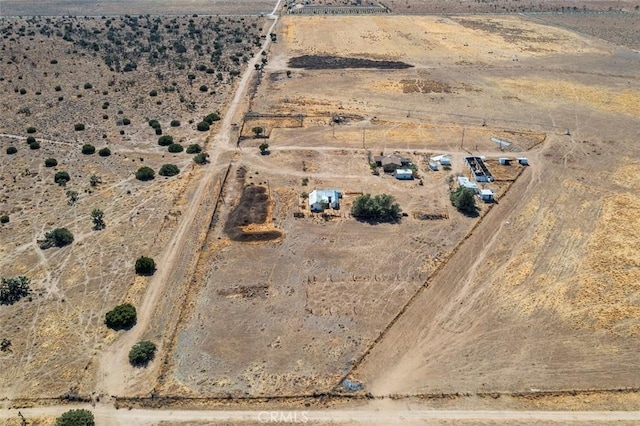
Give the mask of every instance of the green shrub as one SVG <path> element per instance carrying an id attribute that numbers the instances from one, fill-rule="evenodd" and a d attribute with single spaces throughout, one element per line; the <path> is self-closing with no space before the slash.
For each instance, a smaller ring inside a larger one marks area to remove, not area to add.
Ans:
<path id="1" fill-rule="evenodd" d="M 77 131 L 81 131 L 85 130 L 85 125 L 82 123 L 76 123 L 74 126 L 74 130 Z"/>
<path id="2" fill-rule="evenodd" d="M 98 151 L 99 156 L 103 157 L 107 157 L 111 155 L 111 152 L 109 148 L 108 147 L 104 147 Z"/>
<path id="3" fill-rule="evenodd" d="M 27 93 L 26 89 L 22 88 L 19 91 L 19 92 L 21 95 L 25 95 Z"/>
<path id="4" fill-rule="evenodd" d="M 191 154 L 196 154 L 201 152 L 202 151 L 202 147 L 198 144 L 191 144 L 187 147 L 186 152 L 186 153 Z"/>
<path id="5" fill-rule="evenodd" d="M 91 83 L 85 83 L 84 85 L 84 89 L 91 89 L 93 87 Z"/>
<path id="6" fill-rule="evenodd" d="M 163 132 L 161 128 L 160 127 L 156 127 L 158 128 L 155 128 L 155 134 L 158 135 L 158 136 L 163 134 Z"/>
<path id="7" fill-rule="evenodd" d="M 17 153 L 17 148 L 13 146 L 9 146 L 8 148 L 7 146 L 6 152 L 9 156 L 10 155 Z"/>
<path id="8" fill-rule="evenodd" d="M 173 120 L 170 122 L 170 126 L 173 127 L 179 127 L 181 124 L 182 123 L 178 120 Z"/>
<path id="9" fill-rule="evenodd" d="M 60 171 L 55 174 L 54 178 L 54 182 L 60 185 L 61 186 L 65 186 L 66 184 L 70 179 L 70 175 L 65 171 Z"/>
<path id="10" fill-rule="evenodd" d="M 213 122 L 221 120 L 220 119 L 219 113 L 215 112 L 204 117 L 203 121 L 207 122 L 208 124 L 212 124 Z"/>
<path id="11" fill-rule="evenodd" d="M 18 277 L 6 278 L 2 278 L 0 284 L 0 305 L 11 305 L 30 294 L 30 280 L 24 276 L 16 276 Z"/>
<path id="12" fill-rule="evenodd" d="M 162 135 L 158 140 L 158 145 L 163 146 L 168 146 L 174 143 L 173 138 L 173 137 L 169 135 Z"/>
<path id="13" fill-rule="evenodd" d="M 205 85 L 201 85 L 199 88 L 200 91 L 202 92 L 206 92 L 208 91 L 208 87 Z"/>
<path id="14" fill-rule="evenodd" d="M 136 308 L 132 304 L 125 303 L 126 304 L 119 305 L 110 311 L 106 313 L 105 320 L 107 327 L 117 330 L 122 329 L 128 329 L 135 325 L 137 318 Z"/>
<path id="15" fill-rule="evenodd" d="M 29 148 L 33 150 L 36 150 L 40 148 L 40 145 L 37 141 L 29 144 Z"/>
<path id="16" fill-rule="evenodd" d="M 57 228 L 45 234 L 45 240 L 39 244 L 41 249 L 46 249 L 54 246 L 59 247 L 63 247 L 72 243 L 74 240 L 73 234 L 69 230 L 65 228 Z"/>
<path id="17" fill-rule="evenodd" d="M 183 147 L 181 144 L 174 143 L 168 146 L 168 152 L 173 153 L 177 153 L 182 152 L 184 148 Z"/>
<path id="18" fill-rule="evenodd" d="M 94 146 L 90 144 L 86 144 L 82 146 L 82 154 L 89 155 L 90 155 L 94 154 L 96 150 L 95 146 Z"/>
<path id="19" fill-rule="evenodd" d="M 151 90 L 149 93 L 150 96 L 152 97 L 156 97 L 158 94 L 157 90 L 153 89 L 155 90 Z"/>
<path id="20" fill-rule="evenodd" d="M 26 143 L 29 144 L 36 142 L 36 141 L 35 137 L 31 136 L 28 136 L 26 140 Z"/>
<path id="21" fill-rule="evenodd" d="M 124 126 L 129 125 L 131 124 L 131 120 L 127 118 L 123 118 L 122 122 Z"/>
<path id="22" fill-rule="evenodd" d="M 61 86 L 57 85 L 58 86 L 55 86 L 54 90 L 57 92 L 61 91 Z"/>
<path id="23" fill-rule="evenodd" d="M 198 153 L 193 157 L 193 161 L 197 164 L 201 164 L 199 165 L 205 164 L 209 161 L 208 160 L 209 155 L 206 153 Z"/>
<path id="24" fill-rule="evenodd" d="M 5 215 L 0 216 L 0 223 L 5 224 L 9 222 L 10 221 L 10 217 L 8 215 L 4 214 Z"/>
<path id="25" fill-rule="evenodd" d="M 131 365 L 136 366 L 144 366 L 150 362 L 154 358 L 156 349 L 156 345 L 149 341 L 141 341 L 132 347 L 129 353 L 129 361 Z"/>
<path id="26" fill-rule="evenodd" d="M 394 202 L 395 200 L 393 196 L 386 194 L 372 196 L 369 194 L 364 194 L 355 199 L 350 213 L 355 217 L 362 220 L 377 222 L 397 222 L 400 218 L 401 214 L 401 210 L 398 204 Z"/>
<path id="27" fill-rule="evenodd" d="M 155 177 L 155 172 L 150 168 L 146 166 L 142 166 L 144 167 L 139 168 L 135 175 L 138 180 L 142 181 L 146 181 L 153 180 Z"/>
<path id="28" fill-rule="evenodd" d="M 201 121 L 203 122 L 198 123 L 197 128 L 198 131 L 208 131 L 210 128 L 210 124 L 205 121 Z"/>
<path id="29" fill-rule="evenodd" d="M 161 127 L 160 123 L 157 120 L 153 119 L 148 121 L 149 126 L 155 129 Z"/>
<path id="30" fill-rule="evenodd" d="M 165 164 L 160 168 L 159 173 L 159 175 L 167 177 L 175 176 L 175 175 L 179 174 L 180 170 L 179 169 L 176 165 L 172 164 Z"/>
<path id="31" fill-rule="evenodd" d="M 472 189 L 464 187 L 458 187 L 456 190 L 450 193 L 450 199 L 452 203 L 458 210 L 464 214 L 473 216 L 477 214 L 477 209 L 475 201 L 475 193 Z"/>
<path id="32" fill-rule="evenodd" d="M 135 270 L 137 274 L 142 275 L 152 275 L 156 269 L 156 265 L 154 259 L 145 256 L 141 256 L 136 260 L 135 265 Z"/>
<path id="33" fill-rule="evenodd" d="M 47 158 L 44 163 L 46 168 L 47 166 L 48 168 L 57 166 L 58 164 L 57 160 L 54 158 Z"/>
<path id="34" fill-rule="evenodd" d="M 27 133 L 31 134 L 36 133 L 37 129 L 34 127 L 31 126 L 26 129 Z"/>
<path id="35" fill-rule="evenodd" d="M 55 426 L 95 426 L 95 421 L 94 416 L 89 410 L 83 409 L 73 409 L 66 412 L 56 419 Z"/>

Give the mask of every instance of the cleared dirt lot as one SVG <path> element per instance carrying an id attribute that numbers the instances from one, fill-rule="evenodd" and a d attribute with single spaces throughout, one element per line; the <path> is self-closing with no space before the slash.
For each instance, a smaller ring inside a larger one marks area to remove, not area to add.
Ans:
<path id="1" fill-rule="evenodd" d="M 260 156 L 256 146 L 264 140 L 242 140 L 238 166 L 246 167 L 251 182 L 268 187 L 275 207 L 269 225 L 285 234 L 282 241 L 257 245 L 230 243 L 220 231 L 214 235 L 209 271 L 189 323 L 181 333 L 173 356 L 175 381 L 167 389 L 197 394 L 291 394 L 327 390 L 338 382 L 408 298 L 429 277 L 438 244 L 444 253 L 470 228 L 469 220 L 450 211 L 450 221 L 425 223 L 408 217 L 399 225 L 365 225 L 343 216 L 328 221 L 292 218 L 301 191 L 319 188 L 394 194 L 407 211 L 417 210 L 434 201 L 447 210 L 446 187 L 426 171 L 424 188 L 367 173 L 366 152 L 391 151 L 417 156 L 452 151 L 458 170 L 465 151 L 496 157 L 504 155 L 490 137 L 504 138 L 529 157 L 532 165 L 486 218 L 479 231 L 430 284 L 353 373 L 374 394 L 457 391 L 599 388 L 637 386 L 636 339 L 637 320 L 633 308 L 638 292 L 632 284 L 638 259 L 611 242 L 605 259 L 593 251 L 604 234 L 634 236 L 634 222 L 608 219 L 628 215 L 638 197 L 611 179 L 631 174 L 638 123 L 635 113 L 639 101 L 637 55 L 558 28 L 547 27 L 515 17 L 288 17 L 283 19 L 258 91 L 252 99 L 252 112 L 304 115 L 302 129 L 295 123 L 284 127 L 263 117 L 272 155 Z M 404 70 L 302 70 L 287 67 L 289 58 L 308 54 L 402 61 L 415 66 Z M 232 209 L 242 182 L 237 182 L 224 203 Z M 627 271 L 609 280 L 602 267 Z M 331 127 L 335 113 L 351 118 Z"/>

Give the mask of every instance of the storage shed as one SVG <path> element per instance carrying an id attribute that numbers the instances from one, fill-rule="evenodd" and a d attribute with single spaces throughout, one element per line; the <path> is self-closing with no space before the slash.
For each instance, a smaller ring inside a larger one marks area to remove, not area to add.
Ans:
<path id="1" fill-rule="evenodd" d="M 337 190 L 315 190 L 310 193 L 308 198 L 310 210 L 313 212 L 321 212 L 330 207 L 333 209 L 339 209 L 340 205 L 340 198 L 342 198 L 342 193 Z"/>
<path id="2" fill-rule="evenodd" d="M 477 184 L 475 182 L 471 182 L 468 178 L 463 176 L 459 176 L 457 179 L 458 183 L 459 186 L 471 189 L 477 194 L 479 192 Z"/>
<path id="3" fill-rule="evenodd" d="M 493 202 L 494 200 L 494 194 L 492 190 L 487 189 L 484 189 L 480 190 L 480 197 L 483 202 L 488 203 Z"/>
<path id="4" fill-rule="evenodd" d="M 396 179 L 401 180 L 409 180 L 413 179 L 413 170 L 411 169 L 396 169 L 395 174 Z"/>

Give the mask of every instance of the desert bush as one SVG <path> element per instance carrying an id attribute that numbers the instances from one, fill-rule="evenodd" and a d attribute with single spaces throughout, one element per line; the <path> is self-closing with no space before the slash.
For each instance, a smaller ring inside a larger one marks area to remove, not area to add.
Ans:
<path id="1" fill-rule="evenodd" d="M 179 174 L 180 170 L 179 169 L 176 165 L 172 164 L 163 164 L 159 171 L 159 175 L 167 177 L 175 176 L 175 175 Z"/>
<path id="2" fill-rule="evenodd" d="M 203 121 L 197 124 L 197 130 L 200 131 L 208 131 L 210 128 L 210 124 L 205 121 Z"/>
<path id="3" fill-rule="evenodd" d="M 55 59 L 52 59 L 50 62 L 50 64 L 54 65 L 58 63 L 59 62 Z"/>
<path id="4" fill-rule="evenodd" d="M 61 186 L 65 186 L 66 184 L 70 179 L 70 175 L 65 171 L 60 171 L 55 174 L 54 178 L 54 182 Z"/>
<path id="5" fill-rule="evenodd" d="M 93 209 L 91 213 L 91 217 L 93 225 L 93 229 L 96 230 L 100 230 L 105 229 L 106 225 L 104 221 L 104 212 L 100 209 Z"/>
<path id="6" fill-rule="evenodd" d="M 196 154 L 201 152 L 202 150 L 201 146 L 198 144 L 191 144 L 187 147 L 186 152 L 186 153 L 191 154 Z"/>
<path id="7" fill-rule="evenodd" d="M 197 164 L 201 164 L 199 165 L 205 164 L 209 161 L 208 160 L 209 155 L 206 153 L 199 153 L 194 156 L 193 161 Z"/>
<path id="8" fill-rule="evenodd" d="M 131 365 L 136 366 L 144 366 L 150 362 L 154 358 L 156 349 L 157 349 L 155 344 L 149 341 L 141 341 L 132 347 L 129 353 L 129 361 Z"/>
<path id="9" fill-rule="evenodd" d="M 208 87 L 205 85 L 201 85 L 199 88 L 200 91 L 202 92 L 206 92 L 208 91 Z"/>
<path id="10" fill-rule="evenodd" d="M 73 409 L 64 413 L 59 417 L 56 420 L 55 426 L 95 426 L 95 421 L 94 416 L 89 410 L 83 409 Z"/>
<path id="11" fill-rule="evenodd" d="M 29 144 L 36 142 L 36 141 L 35 137 L 31 136 L 28 136 L 26 140 L 26 143 Z"/>
<path id="12" fill-rule="evenodd" d="M 182 152 L 184 148 L 183 147 L 182 145 L 177 143 L 174 143 L 168 146 L 168 152 L 173 153 L 177 153 Z"/>
<path id="13" fill-rule="evenodd" d="M 401 215 L 401 210 L 398 204 L 394 202 L 395 200 L 393 196 L 386 194 L 372 196 L 369 194 L 364 194 L 355 199 L 351 210 L 351 214 L 358 219 L 377 222 L 397 222 Z"/>
<path id="14" fill-rule="evenodd" d="M 103 147 L 105 148 L 101 148 L 98 152 L 99 156 L 103 157 L 107 157 L 111 155 L 111 152 L 109 148 L 107 147 Z"/>
<path id="15" fill-rule="evenodd" d="M 27 133 L 31 134 L 36 133 L 37 129 L 35 127 L 31 126 L 29 128 L 28 126 L 26 130 L 27 132 Z"/>
<path id="16" fill-rule="evenodd" d="M 170 122 L 170 126 L 173 127 L 179 127 L 181 124 L 179 120 L 173 120 Z"/>
<path id="17" fill-rule="evenodd" d="M 84 144 L 82 147 L 82 154 L 89 155 L 90 155 L 94 154 L 96 150 L 95 146 L 94 146 L 90 144 Z"/>
<path id="18" fill-rule="evenodd" d="M 11 218 L 7 215 L 5 214 L 0 216 L 0 223 L 4 224 L 9 223 L 10 219 Z"/>
<path id="19" fill-rule="evenodd" d="M 48 168 L 57 166 L 58 163 L 56 159 L 54 158 L 48 158 L 44 161 L 45 167 L 49 167 Z"/>
<path id="20" fill-rule="evenodd" d="M 154 259 L 145 256 L 141 256 L 136 260 L 135 265 L 135 270 L 138 275 L 152 275 L 156 269 L 156 265 Z"/>
<path id="21" fill-rule="evenodd" d="M 130 328 L 136 323 L 137 315 L 135 307 L 128 303 L 119 305 L 110 311 L 106 313 L 105 320 L 107 327 L 117 330 Z"/>
<path id="22" fill-rule="evenodd" d="M 149 126 L 155 129 L 161 127 L 160 123 L 157 120 L 153 119 L 148 121 Z"/>
<path id="23" fill-rule="evenodd" d="M 146 181 L 153 180 L 155 176 L 155 172 L 150 168 L 146 166 L 142 166 L 144 167 L 139 168 L 135 175 L 138 180 L 142 181 Z"/>
<path id="24" fill-rule="evenodd" d="M 150 96 L 152 97 L 156 97 L 158 94 L 157 90 L 153 89 L 155 90 L 151 90 L 149 93 Z"/>
<path id="25" fill-rule="evenodd" d="M 85 125 L 82 123 L 76 123 L 74 126 L 74 130 L 77 131 L 81 131 L 85 130 Z"/>
<path id="26" fill-rule="evenodd" d="M 209 114 L 203 118 L 203 122 L 204 121 L 211 125 L 213 122 L 218 121 L 221 119 L 220 115 L 216 112 Z"/>
<path id="27" fill-rule="evenodd" d="M 73 234 L 69 230 L 65 228 L 57 228 L 45 234 L 45 238 L 40 244 L 40 249 L 45 249 L 56 246 L 57 247 L 63 247 L 72 243 L 74 240 Z"/>
<path id="28" fill-rule="evenodd" d="M 126 118 L 123 118 L 122 121 L 123 125 L 130 125 L 131 123 L 130 119 Z"/>
<path id="29" fill-rule="evenodd" d="M 9 146 L 8 148 L 7 146 L 6 152 L 9 156 L 10 155 L 17 153 L 17 148 L 13 146 Z"/>
<path id="30" fill-rule="evenodd" d="M 28 296 L 30 292 L 30 280 L 24 276 L 16 276 L 18 277 L 6 278 L 2 278 L 0 285 L 0 305 L 12 305 L 24 297 Z"/>
<path id="31" fill-rule="evenodd" d="M 27 93 L 26 89 L 22 88 L 19 91 L 19 92 L 21 95 L 25 95 Z"/>
<path id="32" fill-rule="evenodd" d="M 29 144 L 29 148 L 33 150 L 36 150 L 40 148 L 40 144 L 36 141 Z"/>
<path id="33" fill-rule="evenodd" d="M 58 86 L 55 86 L 54 90 L 57 92 L 61 91 L 61 86 L 57 85 Z"/>
<path id="34" fill-rule="evenodd" d="M 162 135 L 158 140 L 158 145 L 163 146 L 169 146 L 174 143 L 173 138 L 172 136 L 168 135 Z"/>
<path id="35" fill-rule="evenodd" d="M 84 85 L 84 89 L 91 89 L 93 87 L 91 83 L 85 83 Z"/>
<path id="36" fill-rule="evenodd" d="M 477 213 L 477 209 L 475 201 L 475 193 L 472 189 L 464 187 L 458 187 L 456 190 L 450 193 L 450 199 L 452 203 L 458 210 L 464 214 L 469 215 L 474 215 Z"/>
<path id="37" fill-rule="evenodd" d="M 269 144 L 265 142 L 261 143 L 263 144 L 260 144 L 259 148 L 261 155 L 268 155 L 269 153 Z"/>
<path id="38" fill-rule="evenodd" d="M 162 129 L 159 127 L 158 127 L 154 129 L 157 136 L 158 135 L 162 135 L 163 133 Z"/>

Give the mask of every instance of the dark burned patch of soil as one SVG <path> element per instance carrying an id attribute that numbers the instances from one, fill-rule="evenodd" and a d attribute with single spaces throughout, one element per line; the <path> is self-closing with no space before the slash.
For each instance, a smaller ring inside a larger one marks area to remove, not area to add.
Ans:
<path id="1" fill-rule="evenodd" d="M 225 227 L 225 231 L 232 240 L 240 242 L 255 242 L 268 241 L 280 238 L 282 233 L 275 230 L 252 232 L 245 232 L 242 228 L 248 225 L 255 224 L 264 224 L 268 217 L 269 198 L 265 186 L 252 185 L 248 185 L 243 188 L 242 196 L 237 206 L 230 214 Z"/>
<path id="2" fill-rule="evenodd" d="M 404 69 L 413 67 L 413 65 L 398 61 L 393 61 L 375 60 L 356 58 L 348 58 L 332 56 L 314 55 L 304 55 L 297 57 L 291 58 L 288 63 L 289 67 L 293 68 L 314 69 L 335 69 L 358 68 L 383 69 Z"/>

